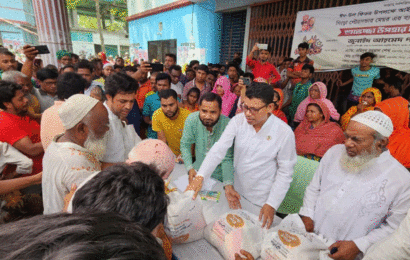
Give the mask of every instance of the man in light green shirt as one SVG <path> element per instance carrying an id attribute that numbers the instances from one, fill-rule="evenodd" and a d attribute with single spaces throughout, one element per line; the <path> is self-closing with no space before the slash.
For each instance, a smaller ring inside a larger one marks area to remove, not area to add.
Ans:
<path id="1" fill-rule="evenodd" d="M 208 92 L 201 97 L 199 104 L 199 111 L 190 114 L 185 122 L 183 133 L 180 144 L 180 148 L 183 160 L 186 168 L 189 172 L 189 176 L 190 180 L 196 176 L 196 172 L 200 167 L 208 152 L 217 141 L 218 141 L 229 122 L 230 119 L 221 114 L 222 99 L 217 94 Z M 233 169 L 233 145 L 227 152 L 225 157 L 221 163 L 216 168 L 211 177 L 223 183 L 228 200 L 230 202 L 229 196 L 240 196 L 233 190 L 230 192 L 233 187 Z M 191 144 L 195 144 L 195 162 L 193 163 L 191 148 Z"/>

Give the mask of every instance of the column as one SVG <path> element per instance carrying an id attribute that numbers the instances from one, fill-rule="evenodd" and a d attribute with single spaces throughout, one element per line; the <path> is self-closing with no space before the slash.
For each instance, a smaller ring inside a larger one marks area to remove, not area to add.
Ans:
<path id="1" fill-rule="evenodd" d="M 72 52 L 72 47 L 70 31 L 67 11 L 64 0 L 33 0 L 33 6 L 36 22 L 39 41 L 39 45 L 47 45 L 50 51 L 50 54 L 41 55 L 41 59 L 43 59 L 43 64 L 45 65 L 49 64 L 58 65 L 57 62 L 56 51 L 64 49 Z"/>

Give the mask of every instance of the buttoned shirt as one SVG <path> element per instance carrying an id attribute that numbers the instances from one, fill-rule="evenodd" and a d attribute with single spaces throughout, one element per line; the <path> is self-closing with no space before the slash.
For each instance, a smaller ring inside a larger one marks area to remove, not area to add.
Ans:
<path id="1" fill-rule="evenodd" d="M 205 84 L 202 90 L 197 87 L 195 82 L 197 81 L 194 78 L 193 80 L 187 83 L 184 87 L 182 97 L 183 100 L 187 100 L 188 93 L 191 88 L 196 87 L 200 90 L 200 96 L 198 100 L 202 97 L 202 95 L 208 92 L 211 92 L 212 90 L 212 86 L 210 86 L 207 82 L 203 83 Z"/>
<path id="2" fill-rule="evenodd" d="M 252 69 L 252 72 L 255 78 L 263 78 L 267 80 L 269 84 L 274 84 L 279 81 L 282 78 L 276 69 L 275 66 L 268 62 L 265 62 L 263 65 L 259 60 L 249 59 L 247 56 L 246 60 L 246 64 Z"/>
<path id="3" fill-rule="evenodd" d="M 42 113 L 47 109 L 52 106 L 53 106 L 55 101 L 58 101 L 58 99 L 57 95 L 53 96 L 50 95 L 41 89 L 33 88 L 34 94 L 37 98 L 40 104 L 40 112 Z"/>

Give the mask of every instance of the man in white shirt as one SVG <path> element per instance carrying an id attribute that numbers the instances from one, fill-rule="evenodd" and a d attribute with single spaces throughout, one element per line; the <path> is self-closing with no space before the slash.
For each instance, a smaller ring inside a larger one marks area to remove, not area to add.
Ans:
<path id="1" fill-rule="evenodd" d="M 352 118 L 345 132 L 346 140 L 344 145 L 334 145 L 324 156 L 310 184 L 306 190 L 303 205 L 299 213 L 301 215 L 307 231 L 321 234 L 326 238 L 337 242 L 331 245 L 330 249 L 338 251 L 329 256 L 333 259 L 361 259 L 371 245 L 392 233 L 399 225 L 405 216 L 410 206 L 410 174 L 390 153 L 386 148 L 389 137 L 393 130 L 393 124 L 389 117 L 379 111 L 368 111 Z"/>
<path id="2" fill-rule="evenodd" d="M 82 183 L 87 177 L 96 172 L 101 171 L 101 165 L 100 160 L 104 153 L 106 140 L 105 136 L 109 128 L 109 122 L 107 110 L 102 103 L 95 99 L 82 94 L 76 94 L 67 99 L 59 110 L 59 115 L 66 130 L 64 134 L 56 136 L 52 143 L 49 146 L 43 158 L 43 173 L 42 186 L 43 194 L 44 214 L 49 214 L 61 212 L 64 206 L 64 195 L 69 192 L 72 185 Z"/>
<path id="3" fill-rule="evenodd" d="M 171 89 L 175 90 L 177 92 L 178 98 L 181 98 L 183 91 L 184 86 L 183 85 L 180 81 L 181 75 L 182 75 L 182 71 L 181 66 L 177 65 L 172 65 L 169 70 L 171 78 Z"/>
<path id="4" fill-rule="evenodd" d="M 267 84 L 254 82 L 247 88 L 244 100 L 244 112 L 231 119 L 220 138 L 209 151 L 196 176 L 189 186 L 196 191 L 195 197 L 200 190 L 204 179 L 208 179 L 215 169 L 224 158 L 228 149 L 234 144 L 234 186 L 224 190 L 231 204 L 236 204 L 241 208 L 238 194 L 261 208 L 259 218 L 264 221 L 262 227 L 270 228 L 277 208 L 279 207 L 287 192 L 292 180 L 293 168 L 297 160 L 294 135 L 290 127 L 281 120 L 269 113 L 273 108 L 273 88 Z"/>
<path id="5" fill-rule="evenodd" d="M 106 79 L 105 85 L 105 89 L 107 101 L 104 104 L 108 111 L 110 128 L 108 136 L 106 153 L 102 159 L 102 170 L 116 163 L 125 162 L 128 157 L 128 154 L 131 150 L 141 139 L 135 131 L 134 125 L 127 125 L 125 121 L 133 106 L 134 105 L 136 92 L 138 88 L 138 83 L 131 77 L 125 74 L 118 73 L 112 75 Z"/>

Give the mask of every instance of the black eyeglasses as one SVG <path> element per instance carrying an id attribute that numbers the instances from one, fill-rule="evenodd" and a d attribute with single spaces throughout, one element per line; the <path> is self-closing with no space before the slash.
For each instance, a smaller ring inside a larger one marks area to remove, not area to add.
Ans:
<path id="1" fill-rule="evenodd" d="M 267 107 L 267 105 L 265 105 L 259 108 L 248 107 L 247 105 L 243 104 L 243 109 L 245 113 L 245 111 L 249 111 L 253 114 L 255 114 L 259 112 L 262 108 Z"/>

